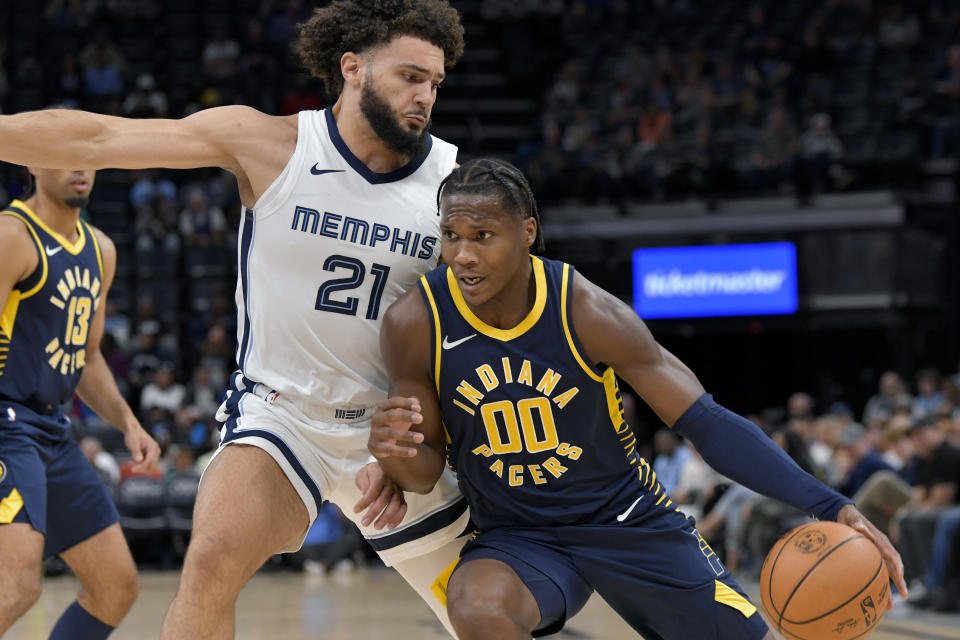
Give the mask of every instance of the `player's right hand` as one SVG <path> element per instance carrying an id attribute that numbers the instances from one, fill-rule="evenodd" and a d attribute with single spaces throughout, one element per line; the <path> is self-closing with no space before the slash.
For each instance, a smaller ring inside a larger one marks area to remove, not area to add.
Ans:
<path id="1" fill-rule="evenodd" d="M 417 448 L 408 445 L 423 443 L 424 434 L 411 430 L 411 426 L 422 422 L 421 407 L 418 399 L 413 397 L 390 397 L 380 404 L 372 419 L 368 445 L 368 449 L 375 458 L 380 459 L 391 457 L 412 457 L 417 455 Z"/>

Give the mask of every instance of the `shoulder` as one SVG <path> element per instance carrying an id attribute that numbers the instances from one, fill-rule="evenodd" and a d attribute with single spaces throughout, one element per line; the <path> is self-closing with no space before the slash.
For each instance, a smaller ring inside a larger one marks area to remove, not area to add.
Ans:
<path id="1" fill-rule="evenodd" d="M 19 278 L 26 277 L 36 266 L 39 259 L 35 242 L 25 222 L 16 216 L 10 215 L 0 215 L 0 252 L 4 257 L 3 263 L 5 273 L 7 268 L 13 270 Z"/>
<path id="2" fill-rule="evenodd" d="M 231 105 L 199 111 L 183 119 L 184 124 L 197 126 L 204 131 L 212 131 L 241 137 L 237 142 L 253 137 L 288 138 L 296 139 L 298 124 L 298 115 L 282 116 L 272 116 L 246 105 Z"/>
<path id="3" fill-rule="evenodd" d="M 399 336 L 408 334 L 429 326 L 428 311 L 420 293 L 420 286 L 413 286 L 398 298 L 388 309 L 384 317 L 383 326 L 384 330 Z"/>
<path id="4" fill-rule="evenodd" d="M 98 228 L 90 224 L 89 227 L 94 236 L 99 246 L 104 260 L 112 263 L 116 258 L 116 245 L 108 235 Z"/>

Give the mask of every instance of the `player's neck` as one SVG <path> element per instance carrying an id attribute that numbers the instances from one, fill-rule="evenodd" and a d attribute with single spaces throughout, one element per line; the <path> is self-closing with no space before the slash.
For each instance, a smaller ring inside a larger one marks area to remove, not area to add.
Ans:
<path id="1" fill-rule="evenodd" d="M 359 105 L 354 102 L 345 102 L 341 97 L 331 109 L 341 138 L 350 150 L 367 168 L 376 173 L 387 173 L 403 167 L 411 161 L 411 157 L 395 153 L 389 149 L 375 132 L 360 112 Z"/>
<path id="2" fill-rule="evenodd" d="M 78 224 L 81 209 L 67 207 L 62 203 L 58 204 L 38 191 L 24 202 L 28 207 L 49 227 L 69 242 L 75 242 L 79 239 Z"/>

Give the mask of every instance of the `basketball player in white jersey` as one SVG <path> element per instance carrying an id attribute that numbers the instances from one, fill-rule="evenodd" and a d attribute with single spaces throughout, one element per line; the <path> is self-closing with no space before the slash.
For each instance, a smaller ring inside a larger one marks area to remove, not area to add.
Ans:
<path id="1" fill-rule="evenodd" d="M 434 200 L 438 184 L 454 168 L 456 148 L 427 133 L 439 83 L 463 52 L 463 32 L 458 13 L 444 0 L 336 0 L 299 27 L 299 52 L 309 70 L 339 98 L 331 109 L 275 118 L 243 106 L 204 110 L 181 120 L 131 120 L 75 111 L 51 110 L 0 117 L 0 159 L 17 164 L 65 168 L 223 167 L 235 174 L 244 206 L 239 252 L 237 373 L 232 378 L 232 393 L 217 415 L 224 421 L 221 445 L 202 480 L 180 586 L 162 627 L 161 638 L 233 638 L 235 600 L 242 586 L 273 553 L 298 548 L 322 501 L 331 499 L 356 520 L 353 505 L 373 503 L 358 525 L 382 558 L 397 568 L 450 629 L 444 609 L 430 589 L 440 573 L 457 558 L 469 513 L 452 477 L 427 496 L 407 494 L 404 520 L 393 530 L 380 529 L 398 519 L 404 507 L 366 452 L 370 417 L 388 389 L 378 346 L 379 326 L 386 308 L 438 261 L 439 223 Z M 360 483 L 369 491 L 361 500 Z"/>

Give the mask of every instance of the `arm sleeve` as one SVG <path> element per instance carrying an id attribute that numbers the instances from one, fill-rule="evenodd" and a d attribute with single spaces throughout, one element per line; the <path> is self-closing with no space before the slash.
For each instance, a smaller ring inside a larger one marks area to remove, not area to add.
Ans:
<path id="1" fill-rule="evenodd" d="M 840 509 L 852 501 L 831 489 L 803 470 L 775 443 L 753 423 L 717 404 L 709 394 L 704 394 L 676 421 L 674 430 L 687 438 L 698 450 L 706 462 L 719 472 L 746 487 L 784 502 L 824 520 L 835 520 Z"/>

